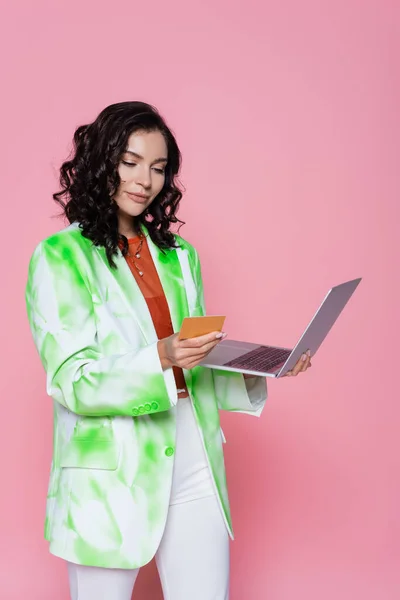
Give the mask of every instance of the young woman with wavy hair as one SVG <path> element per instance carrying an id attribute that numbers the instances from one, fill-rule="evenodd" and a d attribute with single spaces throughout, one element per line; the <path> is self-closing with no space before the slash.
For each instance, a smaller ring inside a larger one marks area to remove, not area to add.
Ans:
<path id="1" fill-rule="evenodd" d="M 183 317 L 205 315 L 201 270 L 197 252 L 187 241 L 171 231 L 182 194 L 176 182 L 182 158 L 174 136 L 156 109 L 142 102 L 125 102 L 106 107 L 94 121 L 75 130 L 73 156 L 61 166 L 60 191 L 54 194 L 70 225 L 38 244 L 30 262 L 26 295 L 29 322 L 47 377 L 47 392 L 53 398 L 54 416 L 53 458 L 48 493 L 45 532 L 52 553 L 67 561 L 72 600 L 129 600 L 139 569 L 155 556 L 166 600 L 223 600 L 229 597 L 229 538 L 232 534 L 218 410 L 223 409 L 260 415 L 267 397 L 265 379 L 207 369 L 198 365 L 225 335 L 217 332 L 189 340 L 177 339 Z M 309 356 L 292 370 L 292 376 L 309 368 Z"/>

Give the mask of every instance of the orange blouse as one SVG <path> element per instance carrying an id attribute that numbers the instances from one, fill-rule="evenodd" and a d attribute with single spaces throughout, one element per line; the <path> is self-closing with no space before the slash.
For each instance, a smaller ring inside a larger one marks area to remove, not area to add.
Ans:
<path id="1" fill-rule="evenodd" d="M 147 243 L 146 237 L 142 237 L 143 241 L 140 249 L 141 238 L 138 236 L 133 238 L 128 238 L 129 250 L 129 255 L 125 256 L 126 261 L 145 299 L 150 312 L 157 335 L 159 339 L 165 338 L 171 336 L 174 332 L 167 300 Z M 187 397 L 188 393 L 182 369 L 174 366 L 173 370 L 179 398 Z M 135 257 L 139 250 L 140 259 Z M 139 272 L 143 273 L 142 277 Z"/>

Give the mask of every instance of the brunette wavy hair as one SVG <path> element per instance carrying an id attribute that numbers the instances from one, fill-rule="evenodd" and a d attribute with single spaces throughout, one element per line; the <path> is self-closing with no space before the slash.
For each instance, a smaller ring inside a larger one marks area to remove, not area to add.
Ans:
<path id="1" fill-rule="evenodd" d="M 176 247 L 174 235 L 170 230 L 171 224 L 177 223 L 184 224 L 176 215 L 182 195 L 177 179 L 181 164 L 181 154 L 174 136 L 157 109 L 147 103 L 136 101 L 130 101 L 110 105 L 101 112 L 93 123 L 80 126 L 76 129 L 73 139 L 73 150 L 70 159 L 63 163 L 60 169 L 60 189 L 52 198 L 62 207 L 62 211 L 69 223 L 78 222 L 83 236 L 91 240 L 95 246 L 104 246 L 110 266 L 115 267 L 113 256 L 117 255 L 119 243 L 122 242 L 122 251 L 125 256 L 128 249 L 127 238 L 118 233 L 118 207 L 113 198 L 120 184 L 118 168 L 122 155 L 126 150 L 129 136 L 136 131 L 158 131 L 165 137 L 168 153 L 168 161 L 165 171 L 165 182 L 162 190 L 147 209 L 135 219 L 135 226 L 145 225 L 152 240 L 159 248 L 164 249 Z"/>

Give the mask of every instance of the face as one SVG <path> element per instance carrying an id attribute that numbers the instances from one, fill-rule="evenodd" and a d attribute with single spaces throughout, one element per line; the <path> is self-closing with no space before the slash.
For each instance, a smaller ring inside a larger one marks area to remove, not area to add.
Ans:
<path id="1" fill-rule="evenodd" d="M 158 131 L 147 132 L 143 131 L 136 131 L 129 138 L 126 150 L 121 159 L 118 169 L 121 182 L 114 199 L 118 205 L 120 221 L 132 220 L 146 210 L 163 188 L 165 180 L 165 169 L 168 157 L 167 152 L 167 146 L 163 135 Z"/>

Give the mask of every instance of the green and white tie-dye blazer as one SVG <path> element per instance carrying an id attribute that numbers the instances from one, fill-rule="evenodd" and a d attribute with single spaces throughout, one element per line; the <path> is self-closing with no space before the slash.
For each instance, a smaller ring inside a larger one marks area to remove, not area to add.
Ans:
<path id="1" fill-rule="evenodd" d="M 174 456 L 177 392 L 172 369 L 162 370 L 157 349 L 157 337 L 146 302 L 121 253 L 116 258 L 117 269 L 110 268 L 104 250 L 82 236 L 78 224 L 73 224 L 40 243 L 35 250 L 30 263 L 26 295 L 28 316 L 34 340 L 47 375 L 47 392 L 54 400 L 54 427 L 53 456 L 47 502 L 45 534 L 53 554 L 79 564 L 116 568 L 137 568 L 147 563 L 154 556 L 163 533 L 168 511 Z M 260 415 L 267 397 L 265 378 L 244 379 L 242 375 L 197 367 L 184 373 L 226 525 L 232 537 L 218 408 Z M 203 287 L 197 251 L 177 235 L 178 248 L 163 252 L 148 239 L 150 250 L 169 304 L 174 330 L 178 332 L 184 317 L 204 315 Z"/>

